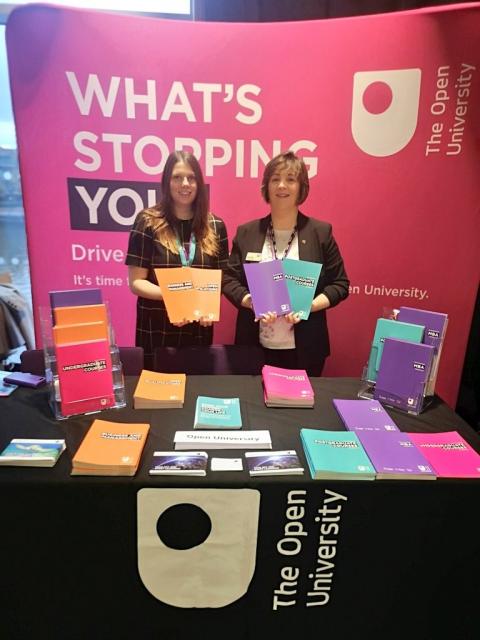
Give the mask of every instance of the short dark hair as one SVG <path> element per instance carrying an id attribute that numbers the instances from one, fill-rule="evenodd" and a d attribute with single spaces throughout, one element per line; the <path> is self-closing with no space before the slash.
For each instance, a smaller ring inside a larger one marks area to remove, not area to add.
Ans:
<path id="1" fill-rule="evenodd" d="M 308 171 L 303 160 L 297 156 L 291 151 L 287 151 L 276 156 L 266 165 L 264 170 L 261 187 L 261 192 L 265 201 L 269 204 L 268 185 L 271 178 L 276 171 L 285 166 L 295 172 L 300 186 L 297 204 L 302 204 L 307 198 L 309 191 L 309 184 Z"/>

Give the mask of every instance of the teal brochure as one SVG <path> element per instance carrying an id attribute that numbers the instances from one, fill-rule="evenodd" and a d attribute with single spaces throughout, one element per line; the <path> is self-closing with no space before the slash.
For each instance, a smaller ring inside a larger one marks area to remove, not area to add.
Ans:
<path id="1" fill-rule="evenodd" d="M 291 304 L 292 311 L 299 314 L 302 320 L 306 320 L 310 314 L 311 306 L 322 267 L 322 264 L 307 261 L 288 259 L 283 259 L 283 267 Z"/>
<path id="2" fill-rule="evenodd" d="M 196 407 L 194 421 L 194 429 L 241 429 L 242 423 L 239 398 L 222 398 L 197 396 Z"/>
<path id="3" fill-rule="evenodd" d="M 353 479 L 371 480 L 375 479 L 375 470 L 355 432 L 335 431 L 327 431 L 303 428 L 300 432 L 301 440 L 306 456 L 312 479 Z"/>
<path id="4" fill-rule="evenodd" d="M 368 363 L 367 376 L 367 380 L 374 383 L 376 380 L 383 352 L 383 347 L 385 338 L 394 338 L 417 343 L 421 343 L 423 339 L 425 327 L 421 325 L 403 322 L 384 318 L 379 318 L 377 322 Z"/>

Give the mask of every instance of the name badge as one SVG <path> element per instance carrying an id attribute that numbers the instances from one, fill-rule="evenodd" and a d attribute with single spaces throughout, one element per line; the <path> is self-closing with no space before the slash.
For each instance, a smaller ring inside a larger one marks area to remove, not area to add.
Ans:
<path id="1" fill-rule="evenodd" d="M 260 262 L 262 258 L 262 253 L 248 252 L 246 256 L 245 260 L 249 262 Z"/>

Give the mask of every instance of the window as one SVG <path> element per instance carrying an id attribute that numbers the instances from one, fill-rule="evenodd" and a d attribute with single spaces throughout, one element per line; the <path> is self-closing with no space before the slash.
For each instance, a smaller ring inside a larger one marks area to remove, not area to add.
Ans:
<path id="1" fill-rule="evenodd" d="M 31 290 L 24 213 L 22 199 L 16 139 L 9 84 L 5 34 L 8 14 L 15 6 L 28 3 L 28 0 L 17 0 L 17 3 L 7 5 L 0 3 L 0 181 L 0 283 L 11 282 L 31 307 Z M 147 13 L 151 16 L 192 19 L 192 0 L 56 0 L 55 4 L 73 6 L 86 9 L 90 8 L 133 13 Z M 19 358 L 19 354 L 0 353 L 0 362 L 16 362 Z"/>

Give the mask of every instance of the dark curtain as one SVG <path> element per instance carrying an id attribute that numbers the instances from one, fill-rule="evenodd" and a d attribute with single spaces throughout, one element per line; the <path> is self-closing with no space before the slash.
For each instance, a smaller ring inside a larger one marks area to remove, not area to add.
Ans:
<path id="1" fill-rule="evenodd" d="M 193 0 L 195 20 L 237 22 L 263 22 L 288 21 L 343 17 L 405 10 L 423 7 L 458 3 L 459 0 L 335 0 Z"/>

